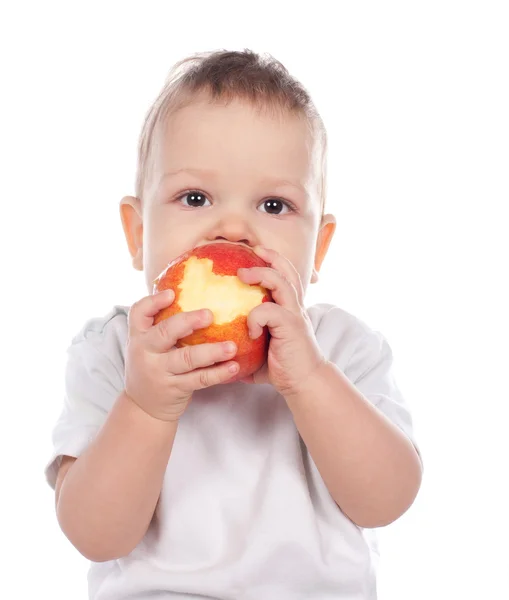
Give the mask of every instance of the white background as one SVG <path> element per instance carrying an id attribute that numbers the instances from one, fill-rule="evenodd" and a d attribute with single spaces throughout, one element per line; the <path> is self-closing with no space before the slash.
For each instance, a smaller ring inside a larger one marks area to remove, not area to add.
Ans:
<path id="1" fill-rule="evenodd" d="M 338 230 L 319 282 L 307 299 L 338 304 L 385 334 L 394 350 L 397 381 L 411 404 L 426 471 L 419 497 L 406 515 L 380 533 L 382 556 L 379 578 L 380 600 L 476 599 L 509 597 L 508 505 L 508 316 L 509 19 L 506 2 L 313 2 L 20 2 L 2 5 L 0 16 L 1 86 L 0 98 L 2 309 L 2 551 L 0 597 L 85 600 L 87 563 L 60 532 L 54 515 L 53 495 L 42 474 L 51 450 L 51 431 L 62 407 L 64 355 L 71 338 L 89 317 L 103 315 L 115 304 L 128 304 L 146 293 L 142 275 L 132 270 L 119 219 L 118 203 L 123 194 L 133 194 L 137 138 L 144 115 L 174 61 L 196 51 L 224 48 L 270 52 L 309 88 L 327 125 L 330 139 L 328 208 L 337 215 Z"/>

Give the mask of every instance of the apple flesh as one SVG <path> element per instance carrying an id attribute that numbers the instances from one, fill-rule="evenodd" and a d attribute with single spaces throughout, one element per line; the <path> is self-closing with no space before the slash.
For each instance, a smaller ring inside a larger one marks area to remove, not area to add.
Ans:
<path id="1" fill-rule="evenodd" d="M 204 245 L 187 252 L 173 260 L 154 281 L 153 292 L 155 293 L 171 288 L 176 295 L 172 304 L 158 313 L 153 320 L 155 324 L 179 312 L 184 312 L 208 308 L 213 314 L 213 321 L 210 326 L 197 330 L 177 342 L 177 347 L 206 343 L 233 341 L 237 346 L 237 353 L 233 359 L 239 364 L 240 370 L 231 381 L 239 380 L 257 371 L 264 363 L 267 357 L 269 337 L 266 326 L 261 336 L 254 340 L 250 338 L 247 323 L 247 316 L 252 309 L 264 302 L 273 301 L 270 291 L 258 285 L 247 285 L 237 277 L 237 269 L 268 265 L 247 246 L 225 242 L 217 242 Z"/>

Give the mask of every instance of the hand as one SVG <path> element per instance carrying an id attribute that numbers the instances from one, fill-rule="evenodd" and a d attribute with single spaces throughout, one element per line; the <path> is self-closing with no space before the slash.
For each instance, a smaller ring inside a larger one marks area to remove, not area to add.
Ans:
<path id="1" fill-rule="evenodd" d="M 166 421 L 177 421 L 184 412 L 190 402 L 193 391 L 229 381 L 238 371 L 238 363 L 230 361 L 238 351 L 234 342 L 209 343 L 175 348 L 176 341 L 190 334 L 195 330 L 206 327 L 212 323 L 212 313 L 208 309 L 178 313 L 154 325 L 153 318 L 160 310 L 170 305 L 174 299 L 174 291 L 167 290 L 146 297 L 131 306 L 128 319 L 128 338 L 125 371 L 125 392 L 135 403 L 154 418 Z"/>
<path id="2" fill-rule="evenodd" d="M 270 382 L 278 392 L 287 398 L 299 393 L 305 382 L 318 367 L 327 362 L 318 347 L 311 322 L 303 305 L 303 289 L 299 274 L 289 260 L 274 251 L 257 246 L 253 249 L 255 253 L 268 263 L 270 267 L 255 267 L 247 269 L 239 269 L 238 276 L 244 283 L 257 284 L 271 290 L 274 302 L 266 302 L 254 308 L 248 316 L 247 321 L 250 335 L 254 340 L 261 335 L 264 326 L 268 327 L 270 334 L 268 357 L 266 364 L 252 376 L 241 380 L 245 383 L 263 383 Z"/>

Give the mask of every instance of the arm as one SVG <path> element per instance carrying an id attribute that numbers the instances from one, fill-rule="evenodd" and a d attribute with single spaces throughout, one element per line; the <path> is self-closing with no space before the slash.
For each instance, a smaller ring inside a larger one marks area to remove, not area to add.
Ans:
<path id="1" fill-rule="evenodd" d="M 299 394 L 286 399 L 297 427 L 332 497 L 347 516 L 360 527 L 371 528 L 384 526 L 394 521 L 411 506 L 419 489 L 422 476 L 422 466 L 418 453 L 406 435 L 363 396 L 341 371 L 331 362 L 322 365 Z"/>
<path id="2" fill-rule="evenodd" d="M 229 381 L 232 377 L 231 367 L 238 369 L 238 364 L 229 360 L 237 353 L 228 349 L 220 342 L 177 348 L 176 344 L 179 339 L 210 324 L 213 317 L 212 312 L 198 310 L 179 313 L 154 324 L 154 317 L 173 302 L 174 294 L 167 291 L 147 296 L 131 306 L 128 321 L 128 336 L 122 392 L 118 395 L 111 409 L 101 416 L 102 427 L 96 437 L 75 462 L 71 457 L 62 462 L 59 474 L 60 485 L 56 502 L 57 517 L 64 534 L 83 555 L 95 562 L 107 561 L 129 554 L 146 533 L 157 505 L 180 418 L 190 402 L 194 391 Z M 117 351 L 118 339 L 113 346 L 104 350 L 104 341 L 91 335 L 100 349 L 87 346 L 79 348 L 67 376 L 68 399 L 86 397 L 88 415 L 99 396 L 109 398 L 113 390 L 118 390 L 111 381 L 118 381 L 119 371 L 108 368 L 108 354 Z M 79 410 L 75 412 L 77 420 L 82 417 Z"/>
<path id="3" fill-rule="evenodd" d="M 157 420 L 139 408 L 123 391 L 118 398 L 102 428 L 83 454 L 74 461 L 67 459 L 61 464 L 56 492 L 56 508 L 58 521 L 62 530 L 74 546 L 88 559 L 97 562 L 110 560 L 129 554 L 144 536 L 155 510 L 177 429 L 177 422 Z"/>
<path id="4" fill-rule="evenodd" d="M 268 360 L 264 368 L 243 381 L 250 383 L 271 383 L 284 398 L 293 414 L 295 423 L 332 497 L 348 517 L 360 527 L 373 528 L 388 524 L 398 518 L 412 503 L 420 486 L 422 469 L 419 455 L 406 435 L 366 398 L 334 364 L 325 359 L 303 302 L 304 290 L 300 276 L 290 261 L 273 250 L 257 246 L 254 251 L 270 266 L 239 269 L 238 276 L 244 283 L 261 285 L 271 290 L 274 302 L 263 303 L 252 310 L 247 319 L 250 335 L 254 340 L 261 335 L 263 327 L 267 326 L 271 334 Z M 386 343 L 381 355 L 380 337 L 375 334 L 376 363 L 370 360 L 371 385 L 374 393 L 393 388 L 392 377 L 387 368 L 390 350 Z M 365 344 L 355 362 L 363 368 L 364 388 L 367 380 L 365 352 L 372 353 Z M 320 328 L 330 327 L 330 331 L 338 331 L 333 321 L 320 323 Z"/>

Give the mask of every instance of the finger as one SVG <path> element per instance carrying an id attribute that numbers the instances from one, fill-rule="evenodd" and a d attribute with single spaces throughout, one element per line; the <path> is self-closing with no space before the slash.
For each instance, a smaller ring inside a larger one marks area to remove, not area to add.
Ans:
<path id="1" fill-rule="evenodd" d="M 279 339 L 288 338 L 290 334 L 294 335 L 296 326 L 298 328 L 298 322 L 295 315 L 280 305 L 273 303 L 263 303 L 251 310 L 247 317 L 247 324 L 249 332 L 249 336 L 253 339 L 257 339 L 263 332 L 263 328 L 267 326 L 272 337 Z"/>
<path id="2" fill-rule="evenodd" d="M 195 370 L 178 376 L 177 386 L 186 393 L 191 393 L 197 390 L 232 381 L 236 376 L 239 370 L 239 364 L 233 361 L 227 362 L 213 366 Z"/>
<path id="3" fill-rule="evenodd" d="M 167 352 L 176 345 L 177 341 L 191 334 L 196 330 L 206 327 L 212 323 L 213 317 L 212 312 L 207 309 L 203 309 L 193 311 L 181 312 L 171 316 L 159 322 L 153 326 L 144 334 L 146 342 L 147 348 L 152 351 L 162 353 Z"/>
<path id="4" fill-rule="evenodd" d="M 128 315 L 128 329 L 130 335 L 147 331 L 152 327 L 154 317 L 158 312 L 172 304 L 175 297 L 173 290 L 167 289 L 155 294 L 149 295 L 134 303 L 130 308 Z"/>
<path id="5" fill-rule="evenodd" d="M 296 290 L 299 301 L 302 305 L 304 295 L 301 277 L 291 261 L 284 256 L 274 250 L 263 247 L 258 245 L 253 248 L 254 252 L 271 267 L 280 272 L 290 281 L 292 282 Z"/>
<path id="6" fill-rule="evenodd" d="M 238 269 L 238 276 L 244 283 L 252 285 L 255 284 L 260 285 L 268 289 L 272 292 L 272 296 L 276 303 L 295 313 L 300 312 L 300 306 L 296 289 L 290 281 L 281 273 L 270 267 L 252 267 L 248 269 Z"/>
<path id="7" fill-rule="evenodd" d="M 201 368 L 207 367 L 226 360 L 231 360 L 235 355 L 237 351 L 236 343 L 227 341 L 229 342 L 207 343 L 187 346 L 177 349 L 169 355 L 169 363 L 168 370 L 174 374 L 181 374 Z"/>

